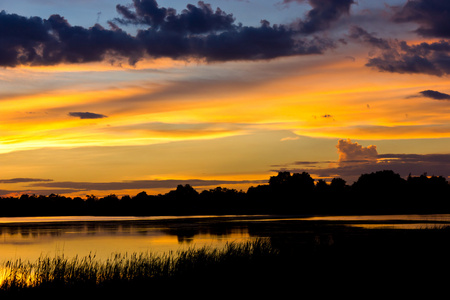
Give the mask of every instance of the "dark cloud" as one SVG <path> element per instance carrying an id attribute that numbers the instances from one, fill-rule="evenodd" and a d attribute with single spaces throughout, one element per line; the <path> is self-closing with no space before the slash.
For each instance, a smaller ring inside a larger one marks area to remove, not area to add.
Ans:
<path id="1" fill-rule="evenodd" d="M 406 4 L 394 15 L 393 19 L 397 22 L 413 22 L 419 24 L 419 26 L 416 32 L 424 36 L 431 37 L 437 37 L 450 38 L 450 24 L 449 20 L 450 16 L 450 1 L 440 0 L 408 0 Z"/>
<path id="2" fill-rule="evenodd" d="M 350 37 L 361 41 L 379 50 L 378 53 L 369 58 L 367 66 L 372 67 L 381 71 L 396 73 L 418 73 L 439 76 L 448 75 L 450 72 L 450 41 L 445 39 L 437 42 L 425 42 L 418 44 L 411 45 L 406 42 L 395 39 L 387 39 L 379 38 L 359 27 L 354 26 L 350 32 Z M 438 0 L 408 0 L 403 6 L 397 7 L 393 7 L 394 11 L 392 18 L 393 21 L 399 23 L 412 22 L 420 26 L 414 31 L 423 36 L 430 37 L 450 38 L 450 24 L 449 20 L 450 10 L 450 2 Z"/>
<path id="3" fill-rule="evenodd" d="M 299 40 L 295 38 L 295 32 L 287 27 L 281 26 L 271 26 L 264 22 L 260 27 L 249 27 L 243 26 L 230 30 L 217 33 L 198 36 L 187 36 L 180 33 L 151 30 L 142 30 L 138 32 L 137 38 L 142 41 L 148 55 L 155 57 L 169 57 L 177 59 L 193 58 L 211 61 L 248 60 L 269 59 L 285 56 L 315 54 L 323 53 L 327 49 L 334 47 L 334 43 L 327 39 L 313 38 L 309 40 Z"/>
<path id="4" fill-rule="evenodd" d="M 450 174 L 449 170 L 450 154 L 423 155 L 417 154 L 406 154 L 400 155 L 386 154 L 380 155 L 380 159 L 372 161 L 365 160 L 338 162 L 331 166 L 325 167 L 321 167 L 317 166 L 308 168 L 299 167 L 294 165 L 271 170 L 275 172 L 283 171 L 296 172 L 306 172 L 324 178 L 330 178 L 341 177 L 351 183 L 359 178 L 361 174 L 365 174 L 385 170 L 392 170 L 405 178 L 410 174 L 414 176 L 418 176 L 427 173 L 428 175 L 441 176 L 449 178 Z"/>
<path id="5" fill-rule="evenodd" d="M 69 112 L 69 114 L 68 115 L 72 117 L 77 117 L 81 119 L 93 119 L 106 118 L 107 116 L 100 114 L 89 112 Z"/>
<path id="6" fill-rule="evenodd" d="M 430 43 L 424 42 L 419 44 L 411 45 L 404 41 L 379 38 L 359 27 L 355 26 L 350 29 L 349 37 L 358 40 L 371 46 L 379 51 L 370 58 L 366 66 L 375 68 L 381 71 L 396 73 L 419 73 L 440 76 L 450 74 L 450 42 L 445 40 Z"/>
<path id="7" fill-rule="evenodd" d="M 166 32 L 171 32 L 187 34 L 199 34 L 234 29 L 234 18 L 232 14 L 228 14 L 224 12 L 219 8 L 214 11 L 210 5 L 206 4 L 202 1 L 198 1 L 198 6 L 189 4 L 178 15 L 175 9 L 171 8 L 160 8 L 158 4 L 155 0 L 133 0 L 134 11 L 127 7 L 122 5 L 116 5 L 117 12 L 122 15 L 122 18 L 116 18 L 115 21 L 122 24 L 148 25 L 150 30 L 160 30 Z"/>
<path id="8" fill-rule="evenodd" d="M 385 49 L 387 50 L 391 48 L 391 46 L 387 40 L 381 38 L 377 38 L 375 35 L 368 32 L 362 28 L 358 26 L 351 26 L 349 32 L 349 36 L 350 38 L 359 40 L 373 47 L 375 47 L 381 49 Z"/>
<path id="9" fill-rule="evenodd" d="M 310 34 L 319 31 L 324 30 L 329 28 L 333 22 L 338 20 L 341 16 L 345 14 L 349 14 L 350 6 L 355 2 L 352 0 L 308 0 L 309 3 L 313 8 L 308 12 L 304 21 L 300 21 L 299 26 L 302 33 Z"/>
<path id="10" fill-rule="evenodd" d="M 348 139 L 346 140 L 339 140 L 336 146 L 338 150 L 339 160 L 333 162 L 327 161 L 317 162 L 295 162 L 288 165 L 277 166 L 281 168 L 272 170 L 276 172 L 280 171 L 301 172 L 305 172 L 326 178 L 342 177 L 350 182 L 358 179 L 360 175 L 373 172 L 385 170 L 392 170 L 404 177 L 409 175 L 418 176 L 426 173 L 430 175 L 450 177 L 450 154 L 379 154 L 375 145 L 370 145 L 365 147 Z"/>
<path id="11" fill-rule="evenodd" d="M 61 194 L 67 194 L 80 192 L 103 191 L 136 190 L 161 189 L 174 189 L 179 185 L 184 185 L 188 184 L 195 188 L 227 185 L 244 184 L 262 184 L 267 183 L 267 180 L 242 180 L 238 181 L 218 180 L 203 180 L 199 179 L 181 180 L 176 179 L 158 180 L 137 180 L 117 182 L 74 182 L 70 181 L 64 182 L 56 182 L 52 180 L 42 179 L 17 178 L 15 179 L 0 180 L 0 183 L 20 183 L 30 182 L 31 184 L 22 190 L 0 190 L 0 196 L 15 194 L 34 194 L 38 195 Z"/>
<path id="12" fill-rule="evenodd" d="M 422 91 L 419 93 L 425 97 L 430 98 L 436 100 L 450 100 L 450 95 L 448 94 L 442 93 L 437 91 L 429 90 L 424 90 L 426 91 Z"/>
<path id="13" fill-rule="evenodd" d="M 70 189 L 50 189 L 52 190 L 44 189 L 33 189 L 31 190 L 0 190 L 0 197 L 5 197 L 9 196 L 16 197 L 19 195 L 25 194 L 32 195 L 41 195 L 60 194 L 67 194 L 74 193 L 78 192 L 78 190 Z"/>
<path id="14" fill-rule="evenodd" d="M 62 17 L 58 15 L 53 15 L 46 19 L 35 17 L 28 18 L 14 14 L 8 14 L 3 10 L 0 14 L 0 56 L 0 65 L 12 67 L 19 65 L 52 65 L 62 63 L 82 63 L 100 61 L 106 59 L 108 55 L 127 57 L 130 63 L 135 63 L 142 55 L 142 51 L 137 40 L 122 30 L 108 30 L 98 25 L 87 29 L 79 26 L 72 26 Z"/>
<path id="15" fill-rule="evenodd" d="M 446 41 L 442 41 L 431 43 L 423 43 L 416 45 L 409 45 L 403 41 L 396 43 L 398 42 L 392 44 L 392 48 L 385 51 L 378 57 L 369 59 L 367 66 L 376 68 L 382 71 L 401 73 L 420 73 L 439 76 L 448 75 L 450 72 L 450 42 Z"/>
<path id="16" fill-rule="evenodd" d="M 213 61 L 272 59 L 284 56 L 318 54 L 336 46 L 332 39 L 308 35 L 311 33 L 326 29 L 343 14 L 348 12 L 352 0 L 313 0 L 309 1 L 312 7 L 305 20 L 299 22 L 300 26 L 284 25 L 272 25 L 264 19 L 259 27 L 245 26 L 236 22 L 234 17 L 218 8 L 213 10 L 211 6 L 201 1 L 196 5 L 188 4 L 185 9 L 179 12 L 172 8 L 160 7 L 155 0 L 134 0 L 132 4 L 125 6 L 120 4 L 115 7 L 121 16 L 109 22 L 110 28 L 104 28 L 97 24 L 89 28 L 73 26 L 61 15 L 52 15 L 47 19 L 36 17 L 27 17 L 0 12 L 0 66 L 14 67 L 20 65 L 53 65 L 61 63 L 82 63 L 102 61 L 121 61 L 125 59 L 132 65 L 148 56 L 153 58 L 164 57 L 176 59 L 197 59 Z M 138 25 L 135 37 L 120 27 L 129 25 Z M 304 33 L 301 38 L 298 33 Z"/>
<path id="17" fill-rule="evenodd" d="M 32 178 L 14 178 L 10 179 L 0 179 L 0 183 L 8 184 L 9 183 L 19 183 L 36 182 L 48 182 L 53 181 L 52 179 L 48 179 Z"/>
<path id="18" fill-rule="evenodd" d="M 286 168 L 290 166 L 303 166 L 316 167 L 316 165 L 322 165 L 326 163 L 330 164 L 331 163 L 337 163 L 334 161 L 295 161 L 295 162 L 287 164 L 283 164 L 271 165 L 271 167 L 276 168 L 276 167 L 281 168 Z"/>
<path id="19" fill-rule="evenodd" d="M 265 20 L 261 21 L 261 27 L 252 27 L 236 24 L 233 16 L 224 12 L 218 8 L 214 12 L 210 6 L 200 0 L 197 7 L 189 4 L 185 10 L 178 14 L 174 9 L 159 8 L 155 0 L 134 0 L 133 5 L 134 10 L 118 5 L 118 11 L 122 14 L 122 18 L 114 20 L 121 24 L 137 24 L 150 26 L 148 28 L 139 30 L 136 37 L 141 43 L 150 57 L 169 57 L 177 59 L 191 58 L 204 59 L 211 61 L 246 60 L 269 59 L 278 57 L 295 55 L 318 54 L 329 48 L 336 47 L 331 40 L 316 37 L 309 39 L 301 39 L 297 37 L 298 31 L 286 25 L 271 25 Z"/>
<path id="20" fill-rule="evenodd" d="M 216 186 L 226 184 L 236 184 L 259 183 L 265 183 L 266 181 L 259 180 L 253 181 L 244 180 L 240 181 L 209 180 L 202 180 L 198 179 L 186 180 L 169 179 L 167 180 L 140 180 L 117 182 L 100 182 L 96 183 L 92 182 L 60 182 L 38 183 L 31 184 L 30 187 L 50 188 L 67 189 L 79 191 L 102 190 L 102 191 L 109 190 L 113 191 L 116 190 L 143 189 L 174 188 L 178 185 L 183 185 L 188 184 L 194 187 L 199 186 Z"/>
<path id="21" fill-rule="evenodd" d="M 380 154 L 377 159 L 388 161 L 394 161 L 400 163 L 432 163 L 441 164 L 448 168 L 450 161 L 450 154 Z"/>

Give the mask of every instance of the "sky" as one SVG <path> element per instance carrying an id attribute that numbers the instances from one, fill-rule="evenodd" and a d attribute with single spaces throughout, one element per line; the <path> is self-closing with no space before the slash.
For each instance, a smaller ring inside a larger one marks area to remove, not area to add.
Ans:
<path id="1" fill-rule="evenodd" d="M 450 2 L 438 0 L 216 0 L 212 1 L 150 0 L 0 0 L 0 196 L 16 196 L 21 194 L 81 196 L 93 195 L 134 195 L 142 191 L 152 194 L 165 193 L 180 184 L 189 184 L 199 191 L 220 186 L 246 191 L 248 187 L 266 183 L 280 171 L 307 172 L 315 179 L 328 181 L 339 176 L 351 184 L 362 174 L 389 169 L 404 177 L 424 175 L 450 177 Z"/>

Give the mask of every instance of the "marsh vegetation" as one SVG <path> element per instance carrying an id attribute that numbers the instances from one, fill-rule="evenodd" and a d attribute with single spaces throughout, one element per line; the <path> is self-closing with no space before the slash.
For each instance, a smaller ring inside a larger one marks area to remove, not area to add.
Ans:
<path id="1" fill-rule="evenodd" d="M 422 293 L 429 295 L 445 290 L 449 277 L 447 270 L 450 265 L 450 230 L 446 227 L 435 227 L 424 229 L 368 229 L 321 223 L 292 223 L 287 221 L 268 224 L 253 224 L 253 231 L 265 232 L 267 237 L 241 243 L 230 243 L 222 249 L 203 247 L 157 255 L 151 253 L 113 254 L 110 259 L 100 260 L 94 256 L 67 258 L 63 256 L 43 257 L 36 262 L 12 261 L 4 263 L 1 293 L 6 296 L 29 296 L 42 295 L 60 297 L 70 295 L 137 296 L 141 294 L 180 296 L 193 293 L 198 298 L 214 295 L 234 296 L 238 293 L 246 296 L 288 295 L 294 292 L 303 295 L 334 296 L 338 295 L 381 296 L 387 293 L 405 296 Z"/>

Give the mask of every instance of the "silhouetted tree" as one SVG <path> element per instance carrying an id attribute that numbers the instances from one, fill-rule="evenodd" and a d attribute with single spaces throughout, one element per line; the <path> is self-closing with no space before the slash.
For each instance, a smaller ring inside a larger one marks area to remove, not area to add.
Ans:
<path id="1" fill-rule="evenodd" d="M 176 189 L 171 191 L 164 195 L 164 197 L 170 204 L 172 208 L 170 209 L 176 214 L 183 214 L 184 212 L 193 213 L 198 206 L 199 194 L 191 185 L 188 184 L 184 185 L 178 185 Z"/>
<path id="2" fill-rule="evenodd" d="M 363 191 L 367 193 L 372 193 L 378 197 L 380 194 L 384 194 L 384 196 L 389 196 L 389 194 L 402 189 L 405 185 L 406 180 L 402 179 L 400 175 L 390 170 L 382 170 L 384 171 L 379 171 L 368 174 L 362 174 L 356 182 L 352 186 L 354 190 L 359 191 Z"/>
<path id="3" fill-rule="evenodd" d="M 405 192 L 406 180 L 396 173 L 391 170 L 385 170 L 381 171 L 373 172 L 369 174 L 362 174 L 356 182 L 352 185 L 352 189 L 356 192 L 358 197 L 361 197 L 358 206 L 365 206 L 364 211 L 376 213 L 381 213 L 385 212 L 390 213 L 400 212 L 405 206 L 407 201 Z"/>
<path id="4" fill-rule="evenodd" d="M 346 182 L 344 179 L 340 178 L 333 178 L 330 184 L 331 189 L 334 191 L 341 191 L 347 187 Z"/>
<path id="5" fill-rule="evenodd" d="M 235 189 L 224 188 L 220 187 L 215 187 L 217 188 L 202 191 L 199 196 L 200 201 L 199 206 L 202 213 L 206 213 L 210 212 L 218 214 L 233 214 L 242 213 L 248 209 L 247 204 L 246 198 L 246 194 L 242 190 L 238 191 Z"/>
<path id="6" fill-rule="evenodd" d="M 407 185 L 408 197 L 411 203 L 416 209 L 425 212 L 433 212 L 437 211 L 442 212 L 450 212 L 450 197 L 449 199 L 450 186 L 445 178 L 441 176 L 429 176 L 425 173 L 414 177 L 410 174 L 407 179 Z"/>
<path id="7" fill-rule="evenodd" d="M 0 216 L 77 215 L 94 215 L 117 214 L 136 215 L 201 214 L 257 214 L 261 213 L 318 214 L 328 214 L 395 213 L 450 213 L 450 186 L 446 178 L 439 176 L 429 176 L 425 173 L 419 176 L 409 176 L 406 180 L 390 169 L 366 174 L 362 174 L 354 184 L 349 187 L 342 178 L 332 178 L 330 185 L 320 178 L 315 186 L 314 179 L 306 172 L 298 173 L 280 172 L 275 176 L 271 176 L 268 183 L 248 188 L 247 192 L 221 187 L 203 191 L 199 193 L 189 184 L 181 185 L 163 195 L 148 195 L 144 190 L 133 197 L 123 196 L 120 200 L 114 193 L 100 198 L 94 195 L 86 195 L 85 201 L 80 197 L 74 198 L 53 194 L 47 196 L 26 194 L 16 197 L 0 197 Z"/>
<path id="8" fill-rule="evenodd" d="M 304 172 L 300 173 L 293 173 L 292 178 L 293 185 L 297 186 L 295 187 L 302 190 L 302 192 L 309 191 L 313 190 L 315 186 L 314 179 L 307 172 Z"/>
<path id="9" fill-rule="evenodd" d="M 290 211 L 293 213 L 301 210 L 305 211 L 310 209 L 309 207 L 312 201 L 311 197 L 315 186 L 313 178 L 306 172 L 289 174 L 291 173 L 283 171 L 284 172 L 279 172 L 277 176 L 272 176 L 269 181 L 270 191 L 273 204 L 273 209 L 279 212 L 286 212 Z"/>
<path id="10" fill-rule="evenodd" d="M 325 180 L 321 179 L 319 179 L 318 182 L 317 182 L 315 187 L 317 191 L 322 192 L 327 192 L 329 188 L 329 186 Z"/>
<path id="11" fill-rule="evenodd" d="M 248 188 L 246 195 L 247 195 L 247 204 L 251 209 L 254 213 L 269 213 L 270 211 L 271 205 L 274 201 L 273 197 L 274 193 L 272 187 L 269 185 L 257 185 L 256 187 L 252 186 Z"/>
<path id="12" fill-rule="evenodd" d="M 291 173 L 287 171 L 283 171 L 281 172 L 277 172 L 279 173 L 275 176 L 271 176 L 269 180 L 269 185 L 274 188 L 279 188 L 290 184 L 291 180 Z"/>

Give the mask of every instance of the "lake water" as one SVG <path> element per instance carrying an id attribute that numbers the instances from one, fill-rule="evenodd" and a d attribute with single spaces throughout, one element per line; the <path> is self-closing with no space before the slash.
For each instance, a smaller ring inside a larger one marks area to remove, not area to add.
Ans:
<path id="1" fill-rule="evenodd" d="M 249 224 L 256 222 L 302 222 L 332 222 L 368 228 L 382 227 L 387 228 L 425 228 L 431 226 L 448 226 L 450 222 L 450 215 L 397 215 L 395 216 L 334 216 L 312 217 L 293 216 L 289 217 L 265 216 L 203 216 L 181 217 L 56 217 L 0 218 L 0 261 L 14 260 L 18 259 L 34 261 L 41 256 L 51 257 L 62 254 L 67 257 L 94 255 L 101 259 L 108 258 L 117 253 L 126 253 L 130 254 L 143 252 L 164 253 L 185 249 L 191 247 L 201 247 L 205 246 L 222 247 L 231 242 L 243 242 L 260 237 L 249 230 Z"/>

